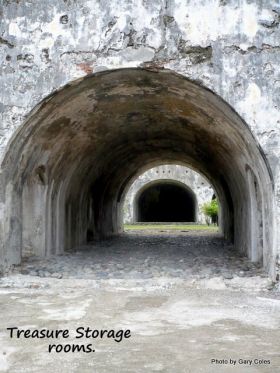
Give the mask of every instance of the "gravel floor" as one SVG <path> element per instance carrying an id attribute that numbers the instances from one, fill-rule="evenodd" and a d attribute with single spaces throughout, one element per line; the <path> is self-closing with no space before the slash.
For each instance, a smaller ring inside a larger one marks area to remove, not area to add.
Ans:
<path id="1" fill-rule="evenodd" d="M 41 259 L 34 257 L 25 258 L 20 269 L 21 273 L 33 276 L 61 278 L 118 279 L 144 279 L 157 277 L 196 278 L 210 278 L 214 276 L 221 276 L 226 279 L 231 279 L 235 276 L 244 277 L 261 276 L 265 277 L 261 268 L 236 252 L 233 247 L 224 241 L 219 234 L 202 231 L 179 232 L 159 231 L 138 232 L 134 231 L 111 239 L 81 247 L 73 252 L 58 256 L 54 256 L 47 259 Z"/>

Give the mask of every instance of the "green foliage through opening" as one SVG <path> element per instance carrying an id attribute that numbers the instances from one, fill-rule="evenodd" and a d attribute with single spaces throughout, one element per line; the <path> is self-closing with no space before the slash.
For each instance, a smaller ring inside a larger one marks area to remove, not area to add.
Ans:
<path id="1" fill-rule="evenodd" d="M 218 199 L 214 199 L 210 202 L 204 203 L 202 206 L 202 211 L 205 215 L 206 217 L 206 221 L 208 225 L 212 222 L 214 224 L 218 224 L 218 218 L 219 206 L 217 200 Z"/>

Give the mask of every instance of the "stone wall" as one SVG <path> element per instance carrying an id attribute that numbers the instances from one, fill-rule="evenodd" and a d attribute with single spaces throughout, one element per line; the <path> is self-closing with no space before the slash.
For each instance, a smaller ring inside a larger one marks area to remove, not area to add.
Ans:
<path id="1" fill-rule="evenodd" d="M 181 0 L 131 1 L 122 0 L 118 1 L 48 0 L 41 2 L 33 0 L 3 0 L 0 10 L 1 18 L 0 34 L 1 68 L 0 82 L 1 86 L 0 99 L 1 124 L 0 133 L 1 154 L 3 157 L 8 142 L 34 106 L 50 93 L 70 82 L 87 74 L 109 69 L 129 67 L 167 68 L 199 81 L 222 97 L 243 117 L 255 134 L 268 157 L 275 176 L 276 189 L 279 197 L 279 148 L 280 122 L 279 118 L 280 90 L 279 63 L 280 47 L 279 43 L 280 33 L 279 23 L 280 15 L 280 6 L 273 1 L 239 1 L 203 0 L 186 2 Z"/>

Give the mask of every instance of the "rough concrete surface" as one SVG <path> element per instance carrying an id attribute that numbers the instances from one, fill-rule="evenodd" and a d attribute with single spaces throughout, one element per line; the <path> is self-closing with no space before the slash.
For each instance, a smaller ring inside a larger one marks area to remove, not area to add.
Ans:
<path id="1" fill-rule="evenodd" d="M 224 243 L 216 233 L 170 232 L 150 232 L 143 236 L 138 232 L 127 234 L 120 238 L 83 248 L 64 256 L 47 259 L 29 258 L 9 276 L 1 279 L 0 354 L 0 372 L 62 372 L 118 373 L 127 372 L 135 373 L 150 372 L 182 373 L 211 372 L 279 372 L 280 360 L 279 352 L 280 296 L 262 270 L 251 263 Z M 16 326 L 23 329 L 70 329 L 70 339 L 49 340 L 45 339 L 10 339 L 6 328 Z M 76 327 L 89 327 L 93 329 L 131 330 L 131 337 L 118 343 L 111 338 L 76 339 Z M 95 352 L 48 353 L 48 344 L 93 344 Z M 236 366 L 211 363 L 211 359 L 225 360 L 234 359 L 238 361 Z M 60 279 L 51 277 L 51 269 L 63 275 Z M 183 249 L 188 239 L 193 247 Z M 258 359 L 248 368 L 251 359 Z M 38 268 L 38 272 L 34 274 L 34 268 Z"/>

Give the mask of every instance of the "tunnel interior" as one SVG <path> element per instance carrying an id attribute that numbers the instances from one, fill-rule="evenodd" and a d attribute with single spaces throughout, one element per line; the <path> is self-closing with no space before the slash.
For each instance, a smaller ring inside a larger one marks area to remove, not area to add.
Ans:
<path id="1" fill-rule="evenodd" d="M 167 181 L 160 181 L 148 186 L 139 191 L 139 195 L 137 199 L 138 222 L 195 222 L 196 212 L 196 199 L 194 193 L 188 188 L 183 186 L 178 183 Z"/>
<path id="2" fill-rule="evenodd" d="M 36 255 L 47 255 L 58 254 L 85 243 L 89 237 L 100 239 L 122 232 L 122 207 L 125 194 L 135 179 L 146 170 L 158 164 L 169 163 L 185 165 L 201 173 L 213 185 L 220 203 L 219 229 L 226 239 L 234 242 L 236 248 L 253 260 L 262 262 L 268 271 L 272 268 L 274 249 L 271 200 L 273 183 L 266 159 L 248 126 L 229 105 L 213 92 L 169 70 L 155 71 L 132 68 L 97 73 L 70 83 L 47 97 L 35 107 L 10 143 L 1 165 L 0 181 L 1 191 L 1 260 L 8 265 L 20 263 L 23 251 L 28 250 Z"/>

